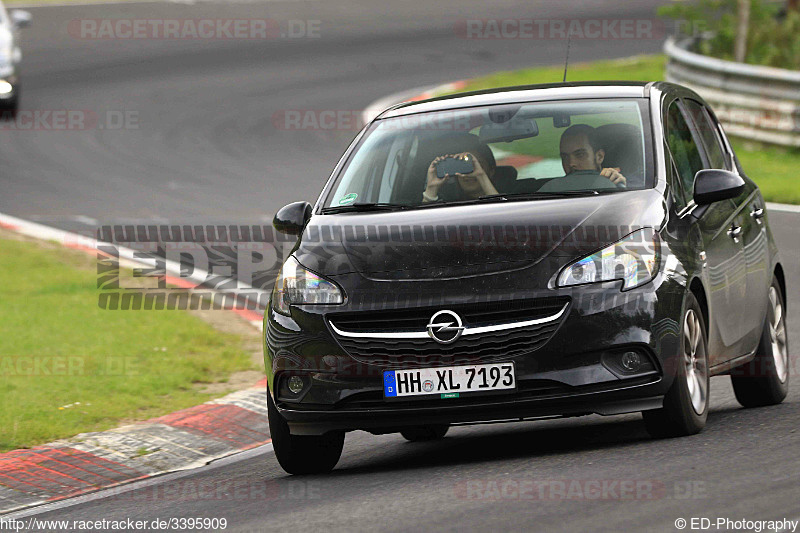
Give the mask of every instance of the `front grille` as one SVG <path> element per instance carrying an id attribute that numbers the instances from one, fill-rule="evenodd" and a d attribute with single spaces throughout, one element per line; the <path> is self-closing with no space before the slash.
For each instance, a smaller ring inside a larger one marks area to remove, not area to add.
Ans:
<path id="1" fill-rule="evenodd" d="M 561 298 L 518 302 L 497 302 L 477 305 L 401 310 L 332 316 L 328 319 L 339 331 L 354 332 L 367 336 L 353 337 L 333 333 L 343 349 L 356 359 L 362 362 L 387 366 L 472 364 L 523 355 L 538 349 L 550 339 L 566 315 L 565 310 L 558 319 L 546 320 L 564 310 L 569 301 Z M 389 338 L 369 337 L 368 333 L 381 333 L 424 332 L 432 314 L 444 308 L 457 312 L 462 318 L 464 326 L 468 328 L 491 326 L 542 319 L 542 323 L 496 331 L 491 331 L 462 337 L 452 344 L 441 344 L 428 337 L 420 338 Z"/>

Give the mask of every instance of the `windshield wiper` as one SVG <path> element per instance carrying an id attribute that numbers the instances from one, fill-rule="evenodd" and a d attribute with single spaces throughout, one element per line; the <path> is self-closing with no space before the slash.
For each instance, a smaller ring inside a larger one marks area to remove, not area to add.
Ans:
<path id="1" fill-rule="evenodd" d="M 322 209 L 322 214 L 332 214 L 346 212 L 359 212 L 382 211 L 389 211 L 409 209 L 409 206 L 401 204 L 387 203 L 355 203 L 347 205 L 326 207 Z"/>
<path id="2" fill-rule="evenodd" d="M 601 194 L 596 190 L 576 190 L 574 191 L 548 192 L 525 192 L 506 194 L 498 194 L 482 196 L 478 199 L 483 201 L 488 200 L 530 199 L 545 198 L 568 197 L 594 196 Z"/>

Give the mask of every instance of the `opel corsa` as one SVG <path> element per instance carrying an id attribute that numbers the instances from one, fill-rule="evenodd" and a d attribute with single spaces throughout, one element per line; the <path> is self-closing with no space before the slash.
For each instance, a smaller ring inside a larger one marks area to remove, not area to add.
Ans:
<path id="1" fill-rule="evenodd" d="M 274 228 L 298 239 L 279 273 L 264 320 L 269 422 L 276 458 L 287 472 L 297 474 L 331 471 L 340 459 L 346 432 L 399 433 L 411 441 L 441 439 L 451 425 L 570 416 L 641 412 L 647 430 L 655 437 L 689 435 L 701 431 L 707 421 L 710 376 L 730 373 L 737 400 L 746 407 L 777 404 L 786 397 L 789 382 L 784 273 L 760 190 L 741 166 L 711 108 L 695 93 L 678 85 L 656 82 L 566 84 L 498 89 L 397 105 L 383 112 L 358 135 L 339 162 L 315 204 L 294 202 L 275 215 Z"/>

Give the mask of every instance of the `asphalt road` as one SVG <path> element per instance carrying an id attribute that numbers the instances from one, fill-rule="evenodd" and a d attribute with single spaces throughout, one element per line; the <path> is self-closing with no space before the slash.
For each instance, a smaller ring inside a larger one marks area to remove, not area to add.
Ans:
<path id="1" fill-rule="evenodd" d="M 523 66 L 550 65 L 564 60 L 564 43 L 556 40 L 473 40 L 458 38 L 453 24 L 465 19 L 517 17 L 560 19 L 568 17 L 650 19 L 658 1 L 536 2 L 463 0 L 458 2 L 296 1 L 243 3 L 163 3 L 37 8 L 33 25 L 24 35 L 25 70 L 23 108 L 37 110 L 89 110 L 100 116 L 121 112 L 137 118 L 125 128 L 72 131 L 0 131 L 0 212 L 72 230 L 89 230 L 97 223 L 265 223 L 280 206 L 297 199 L 313 200 L 355 131 L 351 129 L 287 131 L 276 127 L 273 117 L 287 110 L 355 111 L 391 92 Z M 794 387 L 784 405 L 743 411 L 733 399 L 728 377 L 713 378 L 709 426 L 699 436 L 663 441 L 649 439 L 638 416 L 598 417 L 453 429 L 441 443 L 408 444 L 399 436 L 348 435 L 342 460 L 332 476 L 293 478 L 285 476 L 268 449 L 185 474 L 156 479 L 131 492 L 105 492 L 102 498 L 37 511 L 38 518 L 72 520 L 225 517 L 228 530 L 356 530 L 487 529 L 554 531 L 674 531 L 676 518 L 800 518 L 797 498 L 800 400 L 796 363 L 793 358 Z M 290 20 L 319 21 L 319 37 L 269 40 L 85 40 L 69 33 L 70 20 L 122 17 L 155 19 L 204 18 L 272 18 L 284 27 Z M 571 58 L 577 61 L 659 51 L 661 39 L 643 40 L 574 41 Z M 771 212 L 770 219 L 783 254 L 791 288 L 800 284 L 799 215 Z M 606 483 L 602 499 L 579 495 L 594 482 Z M 791 312 L 789 331 L 798 332 L 800 314 Z M 789 310 L 798 309 L 800 296 L 790 293 Z M 621 489 L 632 483 L 639 489 L 631 494 Z"/>

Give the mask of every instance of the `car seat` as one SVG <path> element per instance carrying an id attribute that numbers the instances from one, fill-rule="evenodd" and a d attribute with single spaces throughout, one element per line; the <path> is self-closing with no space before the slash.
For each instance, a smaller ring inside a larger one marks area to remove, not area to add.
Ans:
<path id="1" fill-rule="evenodd" d="M 618 124 L 608 124 L 596 128 L 598 138 L 601 140 L 601 147 L 605 152 L 605 157 L 602 167 L 607 168 L 620 168 L 620 172 L 627 178 L 627 188 L 644 186 L 644 176 L 642 142 L 642 134 L 640 128 L 633 125 L 620 123 Z"/>

